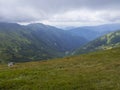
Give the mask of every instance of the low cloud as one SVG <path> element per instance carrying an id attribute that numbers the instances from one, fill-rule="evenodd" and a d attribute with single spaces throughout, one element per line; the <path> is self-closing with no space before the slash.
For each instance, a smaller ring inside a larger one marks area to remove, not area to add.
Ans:
<path id="1" fill-rule="evenodd" d="M 120 0 L 102 0 L 104 1 L 98 0 L 0 0 L 0 22 L 14 22 L 25 23 L 38 22 L 53 25 L 69 25 L 67 26 L 74 25 L 91 25 L 107 23 L 118 23 L 120 20 L 119 20 L 120 15 L 119 11 L 120 7 Z"/>

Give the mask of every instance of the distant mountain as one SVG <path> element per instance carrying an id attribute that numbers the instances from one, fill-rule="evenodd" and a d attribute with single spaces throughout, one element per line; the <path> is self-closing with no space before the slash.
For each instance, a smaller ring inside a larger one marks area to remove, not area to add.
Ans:
<path id="1" fill-rule="evenodd" d="M 106 32 L 107 33 L 112 32 L 118 30 L 120 30 L 120 23 L 115 23 L 117 24 L 106 24 L 95 26 L 90 26 L 84 27 L 84 28 L 92 30 L 103 33 Z"/>
<path id="2" fill-rule="evenodd" d="M 24 61 L 39 60 L 48 59 L 52 58 L 59 57 L 63 56 L 65 52 L 69 53 L 68 52 L 75 49 L 84 44 L 88 41 L 87 40 L 81 37 L 71 35 L 70 33 L 65 31 L 51 26 L 40 24 L 32 24 L 25 26 L 20 25 L 15 23 L 0 23 L 0 60 L 1 62 L 10 61 Z"/>
<path id="3" fill-rule="evenodd" d="M 120 47 L 120 30 L 118 31 L 116 31 L 103 36 L 95 40 L 90 42 L 82 47 L 78 50 L 75 52 L 78 54 L 82 53 L 86 53 L 95 51 L 100 50 L 110 49 L 116 47 Z"/>
<path id="4" fill-rule="evenodd" d="M 69 30 L 72 34 L 83 37 L 90 41 L 91 41 L 103 35 L 107 34 L 111 32 L 113 32 L 120 29 L 120 24 L 106 24 L 104 25 L 94 26 L 90 26 L 80 27 Z"/>
<path id="5" fill-rule="evenodd" d="M 43 41 L 44 43 L 50 45 L 48 46 L 56 49 L 56 50 L 64 52 L 73 50 L 79 47 L 79 45 L 81 46 L 88 42 L 85 38 L 79 36 L 75 36 L 70 33 L 70 32 L 60 29 L 57 28 L 52 26 L 41 24 L 31 24 L 27 26 L 30 31 L 30 28 L 33 32 L 31 33 L 39 39 Z"/>
<path id="6" fill-rule="evenodd" d="M 83 28 L 78 28 L 68 31 L 71 32 L 72 35 L 74 35 L 86 38 L 88 41 L 91 41 L 98 37 L 99 33 L 99 32 L 87 29 Z"/>

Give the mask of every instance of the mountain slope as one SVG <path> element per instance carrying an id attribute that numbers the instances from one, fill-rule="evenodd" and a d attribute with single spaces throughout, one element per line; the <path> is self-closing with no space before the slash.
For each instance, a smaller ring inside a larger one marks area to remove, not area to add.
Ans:
<path id="1" fill-rule="evenodd" d="M 113 32 L 103 36 L 93 41 L 92 41 L 89 43 L 85 45 L 75 52 L 77 53 L 77 54 L 90 52 L 100 50 L 110 49 L 116 47 L 120 47 L 120 31 L 115 31 L 117 32 Z"/>
<path id="2" fill-rule="evenodd" d="M 23 26 L 13 23 L 0 23 L 0 60 L 1 62 L 8 61 L 24 61 L 39 60 L 48 59 L 52 58 L 59 57 L 63 56 L 66 51 L 70 51 L 78 47 L 80 46 L 78 45 L 83 45 L 86 41 L 84 38 L 73 36 L 65 31 L 57 28 L 41 24 L 32 24 L 27 26 Z"/>
<path id="3" fill-rule="evenodd" d="M 90 41 L 93 40 L 99 36 L 99 32 L 88 29 L 84 28 L 76 28 L 68 31 L 74 35 L 86 38 L 89 42 Z"/>
<path id="4" fill-rule="evenodd" d="M 101 33 L 106 33 L 104 34 L 108 33 L 113 32 L 120 29 L 120 23 L 117 23 L 113 24 L 105 24 L 96 26 L 92 26 L 88 27 L 90 26 L 86 27 L 85 28 L 92 30 L 97 31 Z"/>
<path id="5" fill-rule="evenodd" d="M 0 41 L 1 39 L 0 46 L 0 58 L 1 56 L 0 60 L 3 61 L 7 60 L 7 61 L 11 60 L 9 61 L 28 61 L 34 59 L 32 58 L 36 58 L 37 59 L 38 57 L 42 59 L 52 58 L 53 56 L 57 55 L 57 51 L 53 49 L 49 48 L 48 47 L 48 46 L 41 41 L 40 40 L 36 40 L 38 39 L 32 35 L 32 31 L 31 31 L 28 29 L 17 24 L 5 23 L 1 23 L 0 26 Z M 56 54 L 53 53 L 55 52 Z M 41 48 L 42 47 L 44 48 Z"/>
<path id="6" fill-rule="evenodd" d="M 27 26 L 28 28 L 33 30 L 32 34 L 45 42 L 45 43 L 51 45 L 49 46 L 58 49 L 56 50 L 63 51 L 67 51 L 74 50 L 74 49 L 79 47 L 80 44 L 80 46 L 86 43 L 87 42 L 88 42 L 85 38 L 78 36 L 74 36 L 70 33 L 67 31 L 56 28 L 52 26 L 46 25 L 40 24 L 42 25 L 38 24 L 31 24 Z"/>
<path id="7" fill-rule="evenodd" d="M 76 35 L 79 36 L 83 37 L 90 41 L 91 41 L 99 37 L 109 33 L 112 32 L 113 32 L 120 29 L 120 24 L 105 24 L 105 25 L 91 26 L 80 27 L 69 30 L 71 33 Z"/>
<path id="8" fill-rule="evenodd" d="M 83 55 L 71 57 L 67 57 L 62 59 L 58 59 L 46 61 L 35 62 L 23 63 L 19 63 L 14 66 L 10 68 L 7 67 L 7 65 L 0 65 L 0 90 L 46 90 L 102 90 L 120 90 L 120 84 L 119 86 L 120 78 L 120 48 L 114 48 L 116 49 L 109 50 L 93 53 L 87 55 Z"/>

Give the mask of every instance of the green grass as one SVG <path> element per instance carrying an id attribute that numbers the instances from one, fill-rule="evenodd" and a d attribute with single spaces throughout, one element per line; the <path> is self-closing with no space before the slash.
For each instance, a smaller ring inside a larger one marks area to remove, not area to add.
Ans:
<path id="1" fill-rule="evenodd" d="M 18 63 L 13 67 L 10 68 L 5 65 L 0 65 L 0 90 L 120 90 L 120 48 L 117 48 L 115 49 L 104 51 L 93 53 L 91 53 L 87 55 L 74 56 L 70 57 L 66 57 L 62 59 L 57 59 L 46 61 L 34 62 L 22 63 Z"/>

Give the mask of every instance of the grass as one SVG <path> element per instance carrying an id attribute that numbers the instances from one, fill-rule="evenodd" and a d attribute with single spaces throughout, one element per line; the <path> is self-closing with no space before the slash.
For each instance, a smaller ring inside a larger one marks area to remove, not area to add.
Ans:
<path id="1" fill-rule="evenodd" d="M 120 90 L 120 48 L 116 48 L 116 49 L 92 53 L 85 55 L 74 56 L 70 57 L 66 57 L 62 59 L 57 59 L 45 61 L 35 62 L 22 63 L 18 63 L 12 67 L 7 67 L 7 65 L 0 65 L 0 90 Z"/>

